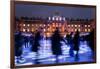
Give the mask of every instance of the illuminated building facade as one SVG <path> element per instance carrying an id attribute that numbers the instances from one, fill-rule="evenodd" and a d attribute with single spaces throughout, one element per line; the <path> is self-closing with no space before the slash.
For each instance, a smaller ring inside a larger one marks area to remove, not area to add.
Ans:
<path id="1" fill-rule="evenodd" d="M 45 36 L 50 37 L 55 30 L 57 26 L 58 27 L 60 31 L 62 36 L 68 33 L 74 32 L 78 30 L 79 31 L 84 33 L 85 32 L 89 32 L 93 29 L 91 28 L 95 28 L 95 24 L 94 26 L 95 22 L 96 21 L 92 19 L 88 20 L 69 20 L 64 17 L 58 16 L 54 16 L 52 17 L 48 17 L 47 19 L 37 18 L 28 20 L 20 18 L 19 20 L 16 20 L 16 25 L 15 29 L 19 31 L 26 32 L 34 32 L 40 28 L 41 26 L 43 29 L 43 33 L 44 31 Z"/>

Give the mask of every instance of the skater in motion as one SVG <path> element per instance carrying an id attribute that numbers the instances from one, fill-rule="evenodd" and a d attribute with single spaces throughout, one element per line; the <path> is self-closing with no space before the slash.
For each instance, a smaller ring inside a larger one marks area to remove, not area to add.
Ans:
<path id="1" fill-rule="evenodd" d="M 20 59 L 21 60 L 22 59 L 21 54 L 22 56 L 22 42 L 23 44 L 22 40 L 22 36 L 21 32 L 17 32 L 16 34 L 15 32 L 15 55 L 17 58 L 17 62 L 18 64 Z"/>
<path id="2" fill-rule="evenodd" d="M 36 53 L 36 58 L 34 62 L 36 63 L 34 64 L 39 64 L 38 60 L 38 56 L 39 56 L 38 52 L 40 45 L 40 41 L 42 38 L 41 34 L 42 32 L 42 28 L 41 28 L 37 30 L 35 34 L 34 40 L 34 44 L 32 46 L 32 51 Z"/>
<path id="3" fill-rule="evenodd" d="M 92 53 L 91 57 L 94 58 L 94 51 L 95 53 L 94 48 L 95 50 L 94 43 L 94 38 L 95 40 L 94 33 L 94 29 L 92 29 L 92 30 L 89 34 L 88 36 L 87 34 L 87 38 L 88 44 L 92 52 Z"/>
<path id="4" fill-rule="evenodd" d="M 69 53 L 69 54 L 72 58 L 74 56 L 73 43 L 73 36 L 72 38 L 73 32 L 71 32 L 71 33 L 66 35 L 66 39 L 67 39 L 68 46 L 70 46 Z"/>
<path id="5" fill-rule="evenodd" d="M 79 49 L 79 33 L 78 29 L 75 33 L 73 41 L 74 41 L 74 49 L 76 52 L 75 57 L 75 61 L 78 61 L 79 59 L 79 53 L 78 55 Z"/>
<path id="6" fill-rule="evenodd" d="M 52 47 L 51 45 L 52 53 L 54 54 L 56 58 L 56 63 L 58 63 L 58 59 L 59 55 L 62 55 L 61 45 L 60 41 L 64 40 L 63 39 L 60 35 L 59 29 L 57 27 L 53 34 L 51 38 L 51 43 Z"/>
<path id="7" fill-rule="evenodd" d="M 24 36 L 24 38 L 25 48 L 29 47 L 28 46 L 28 42 L 29 42 L 28 36 Z M 27 31 L 26 29 L 26 33 L 29 33 Z"/>

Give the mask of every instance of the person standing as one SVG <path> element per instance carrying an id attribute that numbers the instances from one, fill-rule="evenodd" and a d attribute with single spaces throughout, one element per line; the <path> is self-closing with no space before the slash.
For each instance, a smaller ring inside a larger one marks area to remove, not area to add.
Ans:
<path id="1" fill-rule="evenodd" d="M 22 57 L 21 58 L 22 52 L 22 44 L 23 44 L 22 40 L 22 36 L 21 32 L 17 32 L 15 35 L 15 55 L 17 58 L 17 63 L 19 63 L 19 61 Z"/>
<path id="2" fill-rule="evenodd" d="M 73 41 L 74 41 L 74 50 L 76 51 L 75 58 L 76 61 L 79 60 L 79 53 L 78 55 L 79 51 L 79 32 L 78 29 L 75 33 Z"/>
<path id="3" fill-rule="evenodd" d="M 61 45 L 60 41 L 64 39 L 60 36 L 60 33 L 58 28 L 57 27 L 53 34 L 51 38 L 51 47 L 53 55 L 57 56 L 56 57 L 56 62 L 58 62 L 58 59 L 59 55 L 62 55 Z"/>
<path id="4" fill-rule="evenodd" d="M 40 40 L 42 39 L 41 34 L 41 30 L 43 29 L 40 29 L 36 31 L 34 39 L 34 44 L 32 46 L 32 51 L 36 53 L 36 57 L 35 62 L 37 65 L 39 63 L 37 58 L 38 58 L 39 55 L 38 52 L 40 45 Z"/>

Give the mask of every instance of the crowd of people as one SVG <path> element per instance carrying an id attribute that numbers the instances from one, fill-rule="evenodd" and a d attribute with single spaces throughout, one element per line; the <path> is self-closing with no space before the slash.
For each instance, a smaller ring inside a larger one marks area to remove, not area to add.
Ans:
<path id="1" fill-rule="evenodd" d="M 55 28 L 57 29 L 55 30 L 50 38 L 51 42 L 51 46 L 52 54 L 55 55 L 56 61 L 57 63 L 58 61 L 59 54 L 60 55 L 62 55 L 62 51 L 61 46 L 62 46 L 61 41 L 62 41 L 69 46 L 70 46 L 69 53 L 69 54 L 71 57 L 75 57 L 75 60 L 78 60 L 79 58 L 79 50 L 80 36 L 80 32 L 77 30 L 74 34 L 72 31 L 69 35 L 68 33 L 65 38 L 60 35 L 60 33 L 59 28 Z M 15 33 L 15 56 L 19 59 L 24 58 L 21 56 L 22 54 L 23 49 L 22 51 L 22 46 L 24 43 L 25 47 L 30 46 L 28 45 L 29 41 L 30 43 L 32 47 L 31 46 L 31 51 L 36 53 L 36 57 L 40 56 L 39 55 L 38 52 L 40 45 L 40 43 L 39 43 L 42 38 L 43 40 L 42 28 L 39 29 L 35 31 L 37 32 L 32 33 L 34 32 L 31 32 L 32 35 L 30 36 L 24 36 L 23 37 L 22 32 L 18 31 L 19 32 Z M 90 34 L 85 36 L 86 41 L 88 41 L 88 45 L 91 49 L 93 53 L 94 51 L 94 30 L 93 30 L 89 33 Z M 36 60 L 35 58 L 35 63 L 38 64 L 39 63 L 37 58 Z M 76 54 L 73 52 L 76 51 Z"/>

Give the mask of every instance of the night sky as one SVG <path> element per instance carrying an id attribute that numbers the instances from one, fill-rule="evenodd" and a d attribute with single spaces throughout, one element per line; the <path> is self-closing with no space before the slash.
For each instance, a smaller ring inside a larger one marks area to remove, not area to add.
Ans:
<path id="1" fill-rule="evenodd" d="M 60 6 L 51 6 L 39 5 L 25 4 L 27 5 L 23 4 L 16 4 L 15 7 L 15 15 L 18 17 L 22 16 L 35 17 L 33 16 L 37 17 L 40 16 L 38 17 L 43 17 L 43 18 L 51 16 L 54 16 L 55 14 L 55 12 L 59 12 L 59 16 L 62 16 L 70 18 L 80 18 L 87 19 L 91 19 L 95 17 L 94 14 L 95 16 L 94 10 L 95 12 L 95 8 L 89 8 L 75 7 L 66 7 L 62 6 L 64 7 Z"/>

